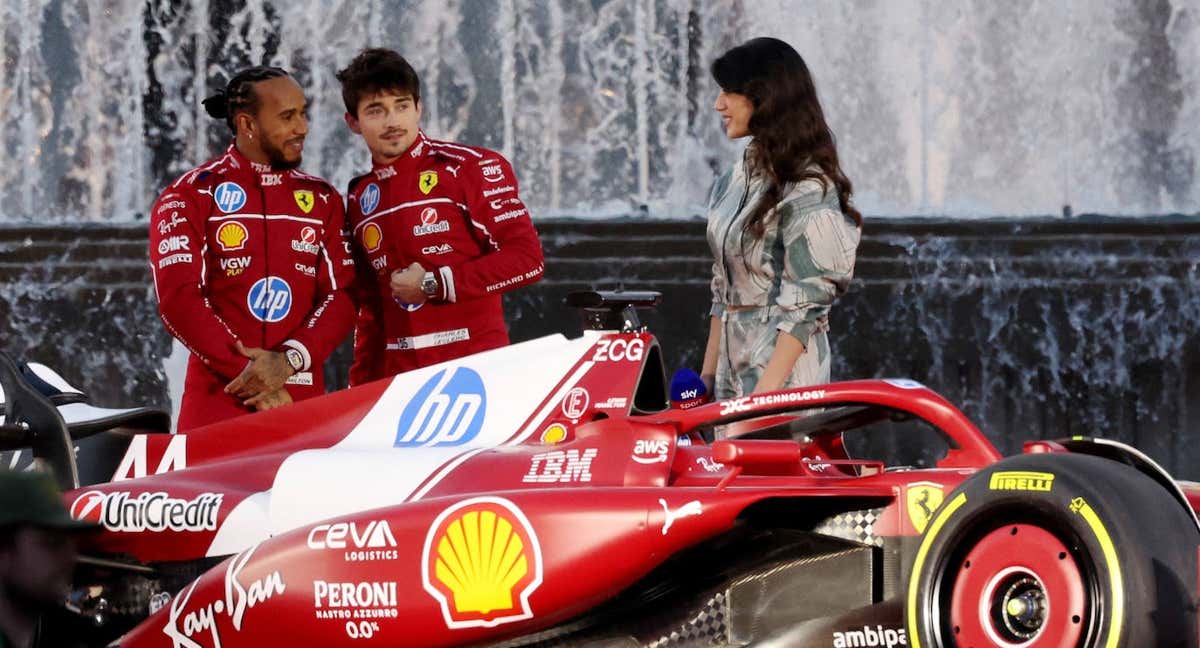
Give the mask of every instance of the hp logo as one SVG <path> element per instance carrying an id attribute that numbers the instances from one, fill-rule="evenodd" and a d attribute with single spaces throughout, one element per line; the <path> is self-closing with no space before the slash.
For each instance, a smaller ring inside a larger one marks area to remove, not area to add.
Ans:
<path id="1" fill-rule="evenodd" d="M 379 204 L 381 193 L 378 185 L 374 183 L 370 183 L 364 190 L 359 199 L 361 211 L 363 215 L 368 215 L 376 209 Z"/>
<path id="2" fill-rule="evenodd" d="M 244 207 L 246 200 L 246 193 L 239 185 L 233 182 L 223 182 L 216 189 L 213 194 L 214 201 L 219 209 L 225 214 L 236 212 Z"/>
<path id="3" fill-rule="evenodd" d="M 254 283 L 247 295 L 247 305 L 251 314 L 260 321 L 271 322 L 277 322 L 285 318 L 289 314 L 292 301 L 292 293 L 289 285 L 284 279 L 273 276 L 268 276 Z"/>
<path id="4" fill-rule="evenodd" d="M 486 410 L 486 398 L 484 386 L 480 375 L 469 367 L 444 369 L 433 376 L 421 387 L 402 413 L 398 426 L 394 447 L 460 446 L 474 439 L 481 430 Z"/>

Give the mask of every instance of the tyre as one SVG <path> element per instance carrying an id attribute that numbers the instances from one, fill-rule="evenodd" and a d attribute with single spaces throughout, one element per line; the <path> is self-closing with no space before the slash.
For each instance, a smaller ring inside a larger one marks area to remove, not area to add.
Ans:
<path id="1" fill-rule="evenodd" d="M 1200 534 L 1192 517 L 1163 487 L 1131 467 L 1108 459 L 1076 454 L 1036 454 L 1009 458 L 978 472 L 947 497 L 933 517 L 915 555 L 906 601 L 906 623 L 912 647 L 1010 648 L 1076 647 L 1103 648 L 1197 647 L 1197 589 Z"/>

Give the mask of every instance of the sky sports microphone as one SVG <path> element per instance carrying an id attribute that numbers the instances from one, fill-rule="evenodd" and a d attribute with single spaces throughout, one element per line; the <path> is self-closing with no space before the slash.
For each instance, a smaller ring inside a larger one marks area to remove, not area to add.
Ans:
<path id="1" fill-rule="evenodd" d="M 706 386 L 698 374 L 689 368 L 683 367 L 676 371 L 670 383 L 670 399 L 672 407 L 679 409 L 689 409 L 708 402 L 710 398 Z"/>

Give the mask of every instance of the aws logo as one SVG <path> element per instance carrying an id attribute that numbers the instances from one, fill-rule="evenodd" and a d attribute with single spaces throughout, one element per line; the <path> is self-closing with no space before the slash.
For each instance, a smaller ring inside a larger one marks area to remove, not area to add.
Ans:
<path id="1" fill-rule="evenodd" d="M 411 399 L 402 413 L 393 447 L 459 446 L 468 443 L 480 433 L 486 412 L 486 392 L 481 378 L 477 372 L 467 367 L 442 369 L 428 380 Z"/>
<path id="2" fill-rule="evenodd" d="M 422 561 L 422 577 L 424 589 L 439 602 L 447 628 L 492 627 L 533 617 L 528 598 L 543 581 L 543 560 L 539 540 L 527 516 L 511 501 L 496 497 L 477 497 L 457 503 L 444 510 L 431 525 L 425 540 Z"/>

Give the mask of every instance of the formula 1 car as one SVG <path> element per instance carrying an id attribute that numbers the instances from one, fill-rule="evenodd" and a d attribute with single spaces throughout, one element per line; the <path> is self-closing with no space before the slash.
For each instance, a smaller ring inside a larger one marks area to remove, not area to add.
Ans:
<path id="1" fill-rule="evenodd" d="M 636 308 L 656 304 L 656 293 L 582 293 L 569 298 L 591 325 L 581 338 L 548 336 L 179 435 L 74 427 L 4 359 L 0 373 L 10 406 L 0 436 L 5 448 L 27 447 L 60 478 L 72 514 L 104 527 L 85 541 L 71 605 L 122 648 L 274 646 L 560 646 L 1089 646 L 1197 646 L 1200 528 L 1194 511 L 1200 488 L 1175 481 L 1139 451 L 1117 443 L 1083 437 L 1026 443 L 1024 454 L 1004 459 L 958 408 L 912 380 L 857 380 L 673 408 L 659 343 L 637 323 Z M 87 455 L 79 438 L 105 435 L 125 452 Z M 83 473 L 112 475 L 99 483 L 80 482 Z"/>

